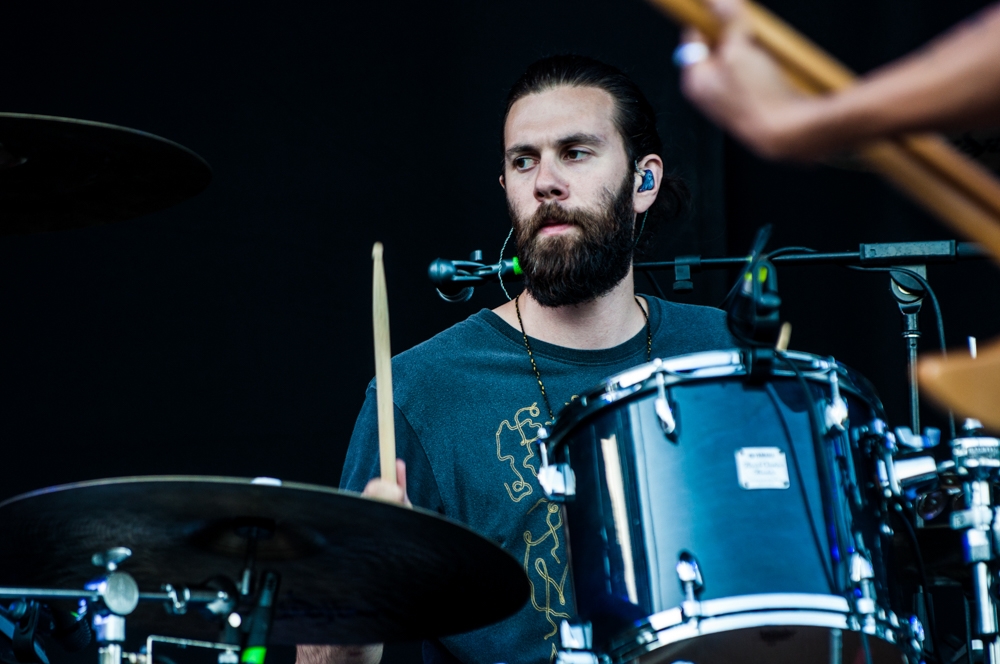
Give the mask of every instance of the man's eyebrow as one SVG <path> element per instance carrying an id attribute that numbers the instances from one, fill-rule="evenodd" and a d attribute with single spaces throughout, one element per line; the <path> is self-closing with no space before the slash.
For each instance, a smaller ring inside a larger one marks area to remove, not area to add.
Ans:
<path id="1" fill-rule="evenodd" d="M 577 133 L 559 139 L 555 142 L 557 147 L 562 148 L 572 145 L 584 144 L 598 146 L 604 145 L 607 141 L 602 137 L 595 134 L 581 133 Z M 508 148 L 505 152 L 505 158 L 509 160 L 518 155 L 527 153 L 538 152 L 539 150 L 537 146 L 530 144 L 518 144 Z"/>

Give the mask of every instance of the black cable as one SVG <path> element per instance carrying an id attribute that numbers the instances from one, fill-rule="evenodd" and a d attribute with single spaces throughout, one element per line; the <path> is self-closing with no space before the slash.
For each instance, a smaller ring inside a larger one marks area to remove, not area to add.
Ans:
<path id="1" fill-rule="evenodd" d="M 796 252 L 807 253 L 818 253 L 818 250 L 806 247 L 796 246 L 790 246 L 786 247 L 782 247 L 767 254 L 767 258 L 770 259 L 784 254 Z"/>
<path id="2" fill-rule="evenodd" d="M 838 552 L 840 561 L 833 559 L 831 550 L 832 568 L 836 570 L 833 575 L 835 581 L 832 585 L 836 592 L 843 594 L 847 590 L 840 584 L 845 577 L 843 571 L 845 563 L 843 541 L 844 537 L 834 516 L 832 488 L 830 485 L 831 477 L 823 443 L 824 435 L 820 425 L 820 416 L 811 390 L 800 369 L 784 352 L 775 350 L 775 356 L 783 360 L 793 371 L 803 391 L 807 406 L 806 410 L 808 415 L 813 442 L 814 453 L 820 472 L 820 490 L 824 516 L 828 529 L 833 528 L 829 533 Z"/>
<path id="3" fill-rule="evenodd" d="M 967 664 L 973 664 L 971 627 L 971 618 L 969 602 L 963 590 L 962 595 L 965 617 L 966 646 Z"/>
<path id="4" fill-rule="evenodd" d="M 930 587 L 922 554 L 916 532 L 908 517 L 912 515 L 909 507 L 901 497 L 893 496 L 892 500 L 898 520 L 903 523 L 904 529 L 911 543 L 916 560 L 920 582 L 923 592 L 923 603 L 928 622 L 928 633 L 931 638 L 938 661 L 942 661 L 941 640 L 938 633 L 935 613 L 930 598 Z"/>
<path id="5" fill-rule="evenodd" d="M 772 384 L 766 383 L 764 387 L 772 402 L 777 412 L 788 443 L 790 454 L 805 508 L 807 518 L 817 551 L 823 564 L 823 570 L 830 588 L 835 589 L 837 585 L 833 575 L 833 571 L 822 543 L 822 533 L 815 523 L 806 485 L 791 431 L 783 412 L 779 405 L 780 400 Z"/>
<path id="6" fill-rule="evenodd" d="M 937 335 L 942 356 L 946 356 L 947 352 L 942 313 L 940 307 L 938 299 L 933 289 L 925 278 L 916 271 L 898 267 L 874 267 L 846 266 L 850 269 L 871 272 L 900 272 L 912 277 L 920 283 L 930 298 L 935 315 Z M 951 440 L 956 437 L 956 426 L 953 412 L 949 409 L 949 431 Z M 914 433 L 919 435 L 919 431 Z"/>

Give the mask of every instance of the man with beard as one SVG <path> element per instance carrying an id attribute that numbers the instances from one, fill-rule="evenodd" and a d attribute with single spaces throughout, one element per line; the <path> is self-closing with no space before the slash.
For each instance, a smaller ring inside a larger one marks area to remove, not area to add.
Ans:
<path id="1" fill-rule="evenodd" d="M 505 116 L 501 185 L 505 190 L 526 287 L 518 297 L 492 311 L 484 310 L 393 359 L 395 422 L 400 487 L 371 479 L 379 475 L 376 394 L 373 380 L 352 437 L 341 483 L 344 488 L 434 510 L 466 524 L 522 561 L 532 587 L 531 599 L 521 611 L 497 625 L 424 645 L 426 662 L 549 663 L 558 648 L 558 623 L 574 615 L 565 536 L 558 506 L 546 500 L 536 478 L 538 461 L 532 445 L 539 427 L 553 419 L 561 406 L 604 378 L 655 358 L 733 346 L 722 311 L 634 296 L 631 257 L 644 222 L 648 228 L 657 212 L 672 213 L 681 197 L 681 183 L 665 176 L 654 110 L 632 81 L 614 67 L 580 56 L 557 56 L 534 63 L 510 90 Z M 379 649 L 302 648 L 298 664 L 345 659 L 377 661 Z M 475 587 L 464 596 L 433 599 L 478 607 Z"/>

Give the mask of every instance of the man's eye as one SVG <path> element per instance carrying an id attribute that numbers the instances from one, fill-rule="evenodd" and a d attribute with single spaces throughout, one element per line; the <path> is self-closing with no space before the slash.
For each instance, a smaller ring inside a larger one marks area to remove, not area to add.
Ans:
<path id="1" fill-rule="evenodd" d="M 527 157 L 518 157 L 513 160 L 513 164 L 516 170 L 524 170 L 532 166 L 534 162 L 533 158 Z"/>
<path id="2" fill-rule="evenodd" d="M 573 149 L 566 152 L 566 158 L 572 161 L 577 160 L 581 160 L 589 156 L 589 153 L 584 150 L 577 149 Z"/>

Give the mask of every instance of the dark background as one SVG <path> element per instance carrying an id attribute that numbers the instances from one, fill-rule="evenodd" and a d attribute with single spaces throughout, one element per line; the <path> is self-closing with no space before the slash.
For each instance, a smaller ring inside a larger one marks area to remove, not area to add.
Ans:
<path id="1" fill-rule="evenodd" d="M 729 142 L 681 99 L 670 57 L 678 36 L 673 25 L 642 1 L 517 0 L 505 2 L 367 3 L 19 3 L 5 8 L 0 110 L 89 119 L 140 129 L 188 146 L 211 163 L 215 179 L 204 193 L 173 208 L 109 227 L 0 239 L 0 433 L 5 441 L 0 497 L 76 480 L 125 475 L 181 473 L 256 476 L 336 485 L 356 412 L 374 371 L 370 320 L 371 245 L 385 242 L 394 353 L 401 352 L 471 314 L 504 301 L 498 286 L 481 287 L 471 302 L 455 306 L 439 300 L 424 274 L 434 257 L 461 258 L 478 248 L 494 263 L 509 226 L 499 185 L 499 121 L 506 89 L 530 61 L 546 54 L 571 50 L 605 59 L 630 71 L 659 110 L 667 161 L 696 193 L 690 214 L 661 231 L 654 258 L 744 254 L 758 225 L 775 224 L 772 246 L 803 245 L 829 251 L 857 249 L 858 243 L 953 238 L 952 234 L 872 175 L 848 170 L 766 164 Z M 780 271 L 785 318 L 793 322 L 792 348 L 836 357 L 873 380 L 895 425 L 907 423 L 905 367 L 899 315 L 884 274 L 856 274 L 840 268 L 787 268 Z M 855 70 L 864 72 L 903 54 L 983 5 L 975 0 L 776 1 L 765 3 Z M 950 346 L 1000 333 L 1000 278 L 988 262 L 932 266 L 928 276 L 940 296 Z M 675 299 L 718 305 L 734 274 L 698 274 L 694 293 Z M 936 344 L 929 307 L 924 308 L 925 349 Z M 412 658 L 412 649 L 398 648 L 387 660 Z M 669 272 L 660 281 L 671 298 Z M 943 423 L 928 407 L 929 424 Z"/>

